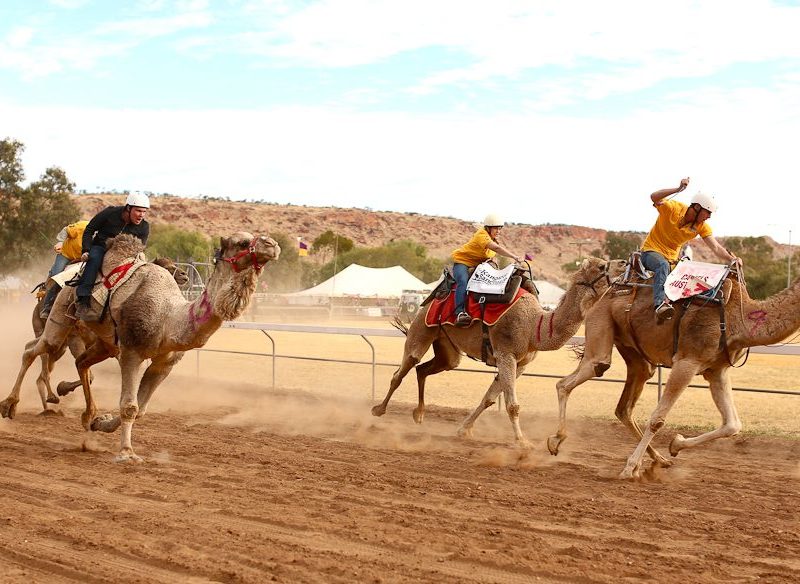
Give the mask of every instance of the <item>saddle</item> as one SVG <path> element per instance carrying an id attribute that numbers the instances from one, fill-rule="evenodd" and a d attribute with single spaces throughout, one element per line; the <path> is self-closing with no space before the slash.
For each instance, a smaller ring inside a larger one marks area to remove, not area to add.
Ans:
<path id="1" fill-rule="evenodd" d="M 538 291 L 532 279 L 531 269 L 517 267 L 509 278 L 503 293 L 495 294 L 468 292 L 465 309 L 473 318 L 481 321 L 482 335 L 481 361 L 489 365 L 494 365 L 494 357 L 489 335 L 489 327 L 497 323 L 500 319 L 517 300 L 527 293 L 534 294 L 538 299 Z M 455 301 L 454 297 L 455 279 L 450 268 L 444 268 L 442 280 L 420 306 L 430 305 L 426 311 L 425 324 L 430 327 L 441 327 L 445 325 L 455 325 Z"/>

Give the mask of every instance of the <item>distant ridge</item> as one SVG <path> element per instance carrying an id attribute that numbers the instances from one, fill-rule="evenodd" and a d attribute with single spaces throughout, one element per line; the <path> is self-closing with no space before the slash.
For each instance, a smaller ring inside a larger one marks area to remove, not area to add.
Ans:
<path id="1" fill-rule="evenodd" d="M 214 237 L 239 229 L 259 233 L 282 232 L 291 237 L 302 236 L 308 244 L 328 229 L 352 239 L 359 246 L 380 246 L 392 240 L 409 239 L 424 245 L 432 257 L 448 258 L 451 251 L 466 241 L 478 226 L 472 223 L 452 218 L 405 213 L 348 208 L 303 206 L 188 198 L 164 195 L 152 197 L 152 209 L 148 218 L 153 224 L 166 223 L 187 230 L 199 231 Z M 512 222 L 502 232 L 502 241 L 515 251 L 532 254 L 536 279 L 543 279 L 559 284 L 565 283 L 567 275 L 562 269 L 562 265 L 577 258 L 579 250 L 583 257 L 603 247 L 607 230 L 568 225 L 538 225 L 516 224 Z M 73 197 L 87 220 L 107 205 L 122 205 L 126 196 L 117 194 L 84 194 Z M 709 260 L 703 245 L 695 246 L 695 260 Z"/>

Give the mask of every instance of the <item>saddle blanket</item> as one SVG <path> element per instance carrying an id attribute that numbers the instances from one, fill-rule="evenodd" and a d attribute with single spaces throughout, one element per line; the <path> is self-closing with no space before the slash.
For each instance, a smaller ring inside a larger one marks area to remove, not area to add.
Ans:
<path id="1" fill-rule="evenodd" d="M 51 277 L 52 280 L 56 282 L 59 286 L 63 288 L 66 282 L 72 279 L 81 270 L 84 265 L 84 261 L 72 264 L 68 264 L 66 268 L 61 272 Z"/>
<path id="2" fill-rule="evenodd" d="M 508 281 L 515 269 L 515 265 L 511 264 L 502 270 L 497 269 L 487 262 L 479 264 L 474 270 L 468 282 L 467 289 L 469 291 L 486 294 L 503 294 Z"/>
<path id="3" fill-rule="evenodd" d="M 664 285 L 666 296 L 672 301 L 676 301 L 682 298 L 687 298 L 704 292 L 717 286 L 728 271 L 727 265 L 714 264 L 683 260 L 676 267 L 668 276 Z"/>
<path id="4" fill-rule="evenodd" d="M 147 263 L 139 258 L 128 257 L 108 275 L 108 283 L 102 273 L 99 274 L 92 292 L 92 298 L 102 306 L 104 306 L 107 298 L 113 289 L 120 285 L 129 279 L 136 270 Z M 120 271 L 115 273 L 115 269 Z M 125 268 L 126 264 L 130 267 Z"/>
<path id="5" fill-rule="evenodd" d="M 427 309 L 425 322 L 428 327 L 435 327 L 446 324 L 455 325 L 455 295 L 452 291 L 444 300 L 433 299 Z M 484 322 L 489 326 L 496 324 L 512 305 L 524 295 L 529 294 L 526 290 L 520 288 L 511 303 L 493 303 L 485 305 Z M 468 294 L 465 309 L 472 319 L 480 321 L 481 317 L 480 305 L 473 299 L 472 294 Z"/>

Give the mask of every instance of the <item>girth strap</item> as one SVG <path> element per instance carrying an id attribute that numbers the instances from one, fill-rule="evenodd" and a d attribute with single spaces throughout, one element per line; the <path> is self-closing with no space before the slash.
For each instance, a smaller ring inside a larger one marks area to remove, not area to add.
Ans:
<path id="1" fill-rule="evenodd" d="M 477 299 L 480 308 L 482 341 L 481 348 L 481 361 L 487 364 L 490 356 L 493 358 L 493 350 L 489 336 L 489 329 L 484 319 L 486 307 L 486 297 L 482 295 Z"/>

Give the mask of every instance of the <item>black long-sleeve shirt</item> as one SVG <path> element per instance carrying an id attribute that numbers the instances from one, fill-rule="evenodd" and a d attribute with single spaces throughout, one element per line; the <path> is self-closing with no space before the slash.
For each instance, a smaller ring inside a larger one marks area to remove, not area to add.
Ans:
<path id="1" fill-rule="evenodd" d="M 126 206 L 109 206 L 95 215 L 89 222 L 84 232 L 82 240 L 82 253 L 87 253 L 92 245 L 105 246 L 106 240 L 122 233 L 128 233 L 138 238 L 146 245 L 149 235 L 149 224 L 145 219 L 139 224 L 125 223 L 122 216 Z"/>

